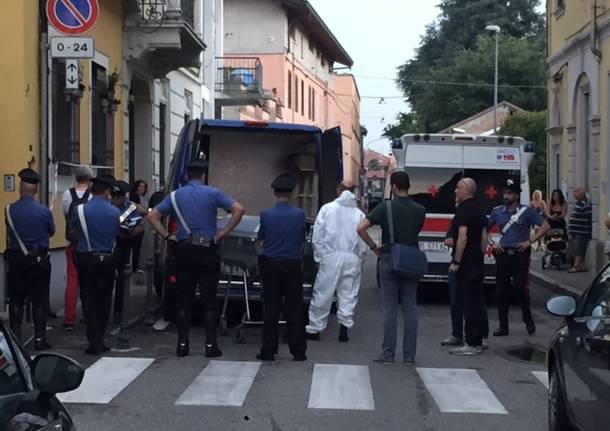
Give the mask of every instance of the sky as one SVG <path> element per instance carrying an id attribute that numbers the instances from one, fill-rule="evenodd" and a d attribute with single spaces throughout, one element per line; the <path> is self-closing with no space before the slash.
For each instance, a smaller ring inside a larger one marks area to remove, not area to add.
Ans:
<path id="1" fill-rule="evenodd" d="M 389 153 L 389 143 L 381 137 L 384 127 L 394 122 L 397 113 L 410 110 L 395 83 L 398 67 L 414 56 L 414 51 L 418 46 L 425 31 L 425 26 L 433 21 L 439 13 L 435 0 L 376 0 L 373 4 L 367 0 L 309 0 L 354 61 L 352 72 L 356 77 L 361 98 L 361 123 L 369 130 L 364 142 L 365 147 L 387 154 Z M 381 97 L 385 97 L 385 104 L 379 104 Z"/>

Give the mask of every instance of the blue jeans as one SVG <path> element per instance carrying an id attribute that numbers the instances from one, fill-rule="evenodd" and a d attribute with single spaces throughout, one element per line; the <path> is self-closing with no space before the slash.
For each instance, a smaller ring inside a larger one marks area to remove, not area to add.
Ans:
<path id="1" fill-rule="evenodd" d="M 402 277 L 398 277 L 391 272 L 391 266 L 389 260 L 389 256 L 383 256 L 381 260 L 381 285 L 383 304 L 383 310 L 384 332 L 382 348 L 384 357 L 389 358 L 394 358 L 395 356 L 397 341 L 397 320 L 399 306 L 402 310 L 403 320 L 403 354 L 405 358 L 415 358 L 417 342 L 417 282 Z"/>

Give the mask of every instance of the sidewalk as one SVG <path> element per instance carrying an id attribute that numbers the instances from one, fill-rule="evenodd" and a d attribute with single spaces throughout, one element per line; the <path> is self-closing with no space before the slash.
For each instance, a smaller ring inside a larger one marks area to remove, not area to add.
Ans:
<path id="1" fill-rule="evenodd" d="M 568 273 L 567 265 L 564 270 L 560 271 L 554 268 L 550 268 L 542 269 L 542 252 L 533 252 L 532 255 L 530 271 L 530 280 L 534 283 L 538 284 L 558 294 L 566 294 L 579 296 L 586 290 L 593 280 L 596 274 L 595 272 L 591 271 L 584 273 Z"/>

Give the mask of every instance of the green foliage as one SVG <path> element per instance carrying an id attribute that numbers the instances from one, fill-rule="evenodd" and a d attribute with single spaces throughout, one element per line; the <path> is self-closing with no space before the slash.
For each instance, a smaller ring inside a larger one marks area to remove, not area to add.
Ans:
<path id="1" fill-rule="evenodd" d="M 515 114 L 507 119 L 501 129 L 501 135 L 519 136 L 535 144 L 535 155 L 529 168 L 529 172 L 530 188 L 532 191 L 538 189 L 544 191 L 546 196 L 548 195 L 547 184 L 547 136 L 546 132 L 547 122 L 547 111 L 541 111 L 539 112 L 528 112 Z"/>
<path id="2" fill-rule="evenodd" d="M 411 133 L 417 133 L 421 131 L 421 123 L 418 115 L 413 112 L 408 113 L 399 113 L 396 118 L 397 122 L 389 125 L 384 128 L 382 136 L 392 141 L 393 140 L 401 138 L 404 134 Z"/>

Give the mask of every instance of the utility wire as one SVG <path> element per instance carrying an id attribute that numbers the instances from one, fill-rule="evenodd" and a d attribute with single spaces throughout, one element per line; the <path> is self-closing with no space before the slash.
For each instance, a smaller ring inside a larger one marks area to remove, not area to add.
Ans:
<path id="1" fill-rule="evenodd" d="M 478 87 L 493 88 L 495 84 L 481 83 L 460 82 L 427 80 L 407 79 L 400 79 L 400 81 L 418 84 L 440 85 L 474 87 Z M 547 87 L 543 85 L 523 85 L 501 84 L 499 88 L 519 88 L 542 89 Z M 398 80 L 394 78 L 359 75 L 354 75 L 355 77 L 365 79 L 384 80 L 396 82 Z M 378 97 L 369 96 L 373 98 L 380 98 Z"/>

